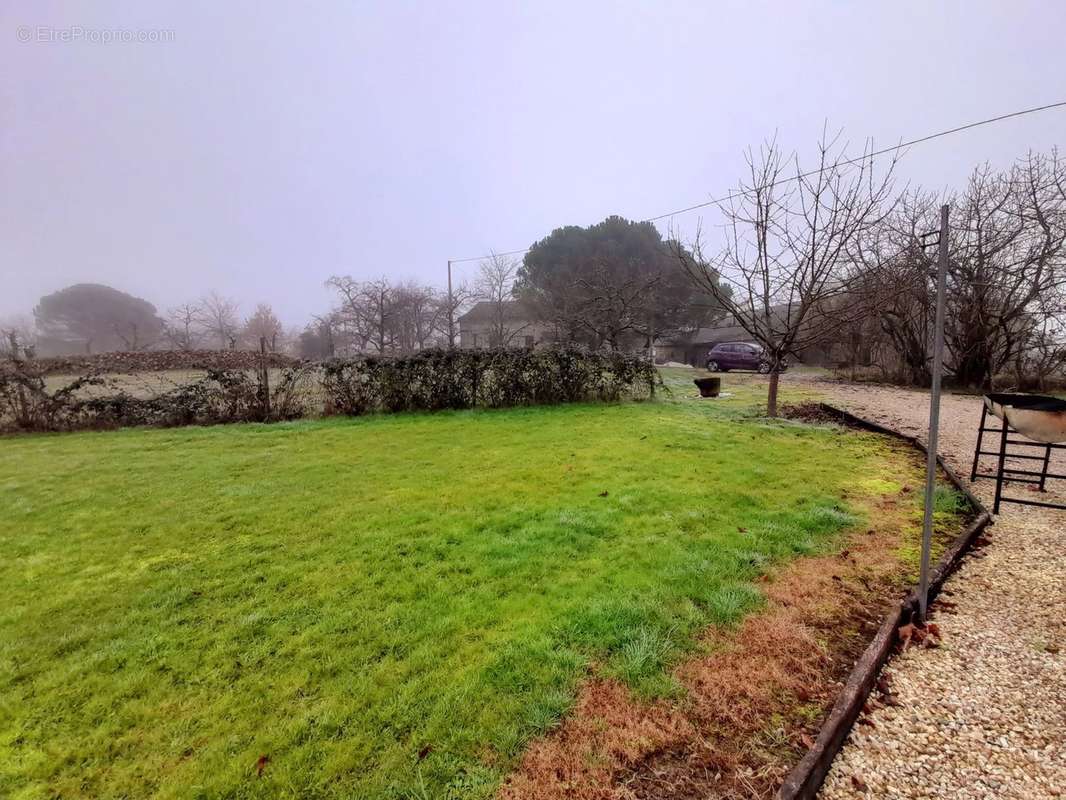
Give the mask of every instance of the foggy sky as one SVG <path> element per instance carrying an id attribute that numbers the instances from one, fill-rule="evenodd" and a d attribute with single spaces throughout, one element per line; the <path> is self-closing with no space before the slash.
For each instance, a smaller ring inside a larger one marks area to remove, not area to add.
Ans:
<path id="1" fill-rule="evenodd" d="M 1000 113 L 1066 99 L 1066 4 L 1055 2 L 862 3 L 562 2 L 283 3 L 247 2 L 60 2 L 5 0 L 0 18 L 0 315 L 31 311 L 39 296 L 74 282 L 100 281 L 143 297 L 163 309 L 215 289 L 238 298 L 246 315 L 258 300 L 271 303 L 285 324 L 300 324 L 332 302 L 322 283 L 332 273 L 418 279 L 443 285 L 446 259 L 525 247 L 563 224 L 591 224 L 613 213 L 642 219 L 728 192 L 743 170 L 742 150 L 776 133 L 783 144 L 809 157 L 826 118 L 857 144 L 872 136 L 878 147 Z M 1030 149 L 1047 150 L 1066 141 L 1066 111 L 1060 110 L 960 134 L 912 149 L 898 169 L 899 179 L 938 189 L 960 186 L 977 161 L 1004 167 Z M 172 42 L 20 42 L 19 30 L 41 28 L 172 32 Z M 698 213 L 674 220 L 680 232 L 693 232 Z"/>

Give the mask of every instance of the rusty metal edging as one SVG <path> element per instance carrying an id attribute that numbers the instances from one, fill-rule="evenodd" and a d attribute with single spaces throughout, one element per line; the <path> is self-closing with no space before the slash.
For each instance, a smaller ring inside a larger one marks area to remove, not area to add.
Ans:
<path id="1" fill-rule="evenodd" d="M 887 614 L 875 636 L 854 666 L 845 685 L 824 722 L 814 744 L 789 774 L 776 793 L 777 800 L 807 800 L 815 797 L 874 686 L 881 669 L 888 660 L 898 639 L 898 629 L 909 622 L 918 604 L 917 590 L 913 588 L 905 600 L 895 605 Z M 979 515 L 955 540 L 939 560 L 929 583 L 929 601 L 933 600 L 982 531 L 991 523 L 992 519 L 987 509 L 938 454 L 937 461 L 953 485 L 966 496 Z M 825 403 L 819 403 L 823 411 L 854 426 L 900 439 L 926 453 L 926 447 L 919 440 Z"/>

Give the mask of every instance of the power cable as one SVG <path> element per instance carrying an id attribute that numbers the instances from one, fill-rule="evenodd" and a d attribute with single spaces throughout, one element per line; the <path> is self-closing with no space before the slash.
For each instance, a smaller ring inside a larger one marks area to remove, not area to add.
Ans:
<path id="1" fill-rule="evenodd" d="M 1066 106 L 1066 100 L 1041 106 L 1020 110 L 962 125 L 916 138 L 893 146 L 834 163 L 825 167 L 767 183 L 759 187 L 753 187 L 745 192 L 731 192 L 720 197 L 655 216 L 639 220 L 639 222 L 653 222 L 735 199 L 746 193 L 770 188 L 776 185 L 797 181 L 817 175 L 827 170 L 853 164 L 916 145 L 971 129 L 1010 119 Z M 479 261 L 496 256 L 520 255 L 528 252 L 531 248 L 524 248 L 504 252 L 500 252 L 474 257 L 451 259 L 451 264 Z"/>

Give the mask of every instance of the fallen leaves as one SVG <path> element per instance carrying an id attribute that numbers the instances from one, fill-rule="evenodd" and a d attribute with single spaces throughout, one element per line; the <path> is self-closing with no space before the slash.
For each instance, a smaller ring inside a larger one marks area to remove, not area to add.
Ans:
<path id="1" fill-rule="evenodd" d="M 925 626 L 910 623 L 900 627 L 898 632 L 901 651 L 905 651 L 912 645 L 927 648 L 935 648 L 941 645 L 941 633 L 937 623 L 930 623 Z"/>

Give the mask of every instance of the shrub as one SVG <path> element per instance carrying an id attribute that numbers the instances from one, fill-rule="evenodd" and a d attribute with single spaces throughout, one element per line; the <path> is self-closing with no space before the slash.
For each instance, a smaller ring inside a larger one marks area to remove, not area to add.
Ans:
<path id="1" fill-rule="evenodd" d="M 363 357 L 355 359 L 336 359 L 324 363 L 322 383 L 326 397 L 327 412 L 354 415 L 377 411 L 437 410 L 482 407 L 494 408 L 594 400 L 613 401 L 626 396 L 637 398 L 652 395 L 659 378 L 653 367 L 640 357 L 618 353 L 597 353 L 569 346 L 535 349 L 452 350 L 435 349 L 400 358 Z"/>
<path id="2" fill-rule="evenodd" d="M 242 370 L 207 370 L 205 377 L 144 397 L 132 393 L 125 384 L 112 377 L 96 375 L 78 377 L 54 389 L 49 389 L 43 371 L 32 361 L 14 361 L 0 369 L 0 427 L 7 430 L 52 431 L 133 426 L 174 426 L 252 421 L 272 421 L 298 418 L 310 412 L 299 386 L 310 368 L 307 364 L 283 369 L 273 388 L 261 370 L 251 374 Z"/>

